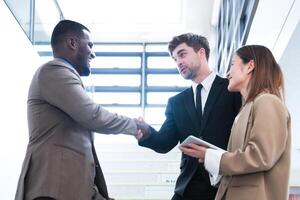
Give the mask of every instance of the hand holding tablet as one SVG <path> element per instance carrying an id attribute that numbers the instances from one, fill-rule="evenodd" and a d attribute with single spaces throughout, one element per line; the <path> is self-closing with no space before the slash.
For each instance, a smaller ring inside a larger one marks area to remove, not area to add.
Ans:
<path id="1" fill-rule="evenodd" d="M 210 148 L 217 150 L 221 150 L 224 151 L 224 150 L 212 144 L 201 139 L 191 135 L 187 137 L 180 145 L 181 146 L 188 146 L 188 144 L 192 144 L 190 143 L 200 145 L 205 147 Z"/>

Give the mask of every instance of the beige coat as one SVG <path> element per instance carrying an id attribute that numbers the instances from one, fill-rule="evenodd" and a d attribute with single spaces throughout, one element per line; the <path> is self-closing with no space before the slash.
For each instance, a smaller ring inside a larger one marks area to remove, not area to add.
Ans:
<path id="1" fill-rule="evenodd" d="M 220 174 L 224 175 L 221 182 L 216 198 L 218 200 L 222 199 L 231 200 L 284 200 L 288 199 L 288 184 L 290 168 L 291 139 L 290 126 L 290 117 L 286 108 L 280 99 L 274 95 L 268 94 L 260 94 L 254 101 L 247 104 L 243 107 L 240 113 L 236 118 L 233 126 L 230 140 L 228 146 L 229 153 L 222 154 L 220 168 Z"/>
<path id="2" fill-rule="evenodd" d="M 106 134 L 115 134 L 119 133 L 128 134 L 132 134 L 136 133 L 136 126 L 133 120 L 129 118 L 110 113 L 97 104 L 93 102 L 84 89 L 80 76 L 71 65 L 59 59 L 56 59 L 47 63 L 38 69 L 33 78 L 30 86 L 27 105 L 28 115 L 29 137 L 29 142 L 19 181 L 15 200 L 31 200 L 39 196 L 49 196 L 58 200 L 91 200 L 93 193 L 93 187 L 95 183 L 98 187 L 100 192 L 104 197 L 108 196 L 105 182 L 95 151 L 93 144 L 93 131 Z"/>

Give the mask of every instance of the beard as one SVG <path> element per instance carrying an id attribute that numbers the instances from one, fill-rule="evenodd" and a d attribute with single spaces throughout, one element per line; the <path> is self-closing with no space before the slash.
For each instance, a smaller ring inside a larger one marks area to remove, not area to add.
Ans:
<path id="1" fill-rule="evenodd" d="M 76 67 L 76 71 L 78 72 L 80 76 L 89 76 L 91 71 L 90 68 L 90 63 L 88 62 L 88 58 L 85 56 L 77 56 L 76 63 L 74 63 Z"/>
<path id="2" fill-rule="evenodd" d="M 187 72 L 183 73 L 181 73 L 181 76 L 186 80 L 192 80 L 192 79 L 194 76 L 192 72 L 193 71 L 188 70 Z"/>
<path id="3" fill-rule="evenodd" d="M 81 64 L 76 66 L 75 68 L 79 75 L 82 76 L 89 76 L 91 71 L 90 69 L 90 65 L 87 63 L 85 64 Z"/>
<path id="4" fill-rule="evenodd" d="M 84 66 L 83 65 L 82 70 L 80 75 L 83 76 L 89 76 L 91 72 L 90 67 L 88 64 Z"/>

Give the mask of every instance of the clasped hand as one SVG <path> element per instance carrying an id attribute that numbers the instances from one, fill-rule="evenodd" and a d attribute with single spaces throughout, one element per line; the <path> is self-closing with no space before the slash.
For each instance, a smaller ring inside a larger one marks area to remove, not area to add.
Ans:
<path id="1" fill-rule="evenodd" d="M 145 139 L 150 135 L 150 126 L 146 123 L 145 122 L 143 118 L 142 117 L 138 117 L 140 118 L 134 119 L 134 120 L 137 126 L 137 132 L 135 136 L 138 141 Z"/>

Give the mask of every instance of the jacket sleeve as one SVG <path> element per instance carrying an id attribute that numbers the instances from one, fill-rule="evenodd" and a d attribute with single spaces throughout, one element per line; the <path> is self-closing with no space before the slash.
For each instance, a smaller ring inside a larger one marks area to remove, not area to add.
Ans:
<path id="1" fill-rule="evenodd" d="M 247 131 L 249 135 L 248 139 L 245 143 L 244 150 L 239 150 L 232 152 L 227 152 L 222 155 L 220 166 L 220 174 L 225 175 L 238 175 L 258 172 L 268 170 L 273 167 L 280 158 L 284 151 L 286 150 L 289 131 L 288 123 L 289 121 L 289 115 L 283 103 L 276 96 L 267 94 L 257 98 L 253 104 L 252 123 L 248 125 Z"/>
<path id="2" fill-rule="evenodd" d="M 159 131 L 157 131 L 153 128 L 151 126 L 150 131 L 150 136 L 146 139 L 140 142 L 139 141 L 139 145 L 150 148 L 159 153 L 166 153 L 173 149 L 178 143 L 179 141 L 176 125 L 174 118 L 174 110 L 172 98 L 170 98 L 167 105 L 165 113 L 166 118 Z"/>
<path id="3" fill-rule="evenodd" d="M 136 126 L 134 121 L 130 118 L 109 112 L 103 108 L 98 104 L 94 103 L 92 99 L 88 95 L 83 87 L 82 82 L 79 76 L 69 68 L 61 66 L 52 65 L 42 69 L 38 78 L 39 78 L 40 91 L 44 100 L 68 114 L 71 118 L 84 127 L 92 131 L 110 134 L 116 134 L 120 133 L 132 135 L 136 133 Z"/>

